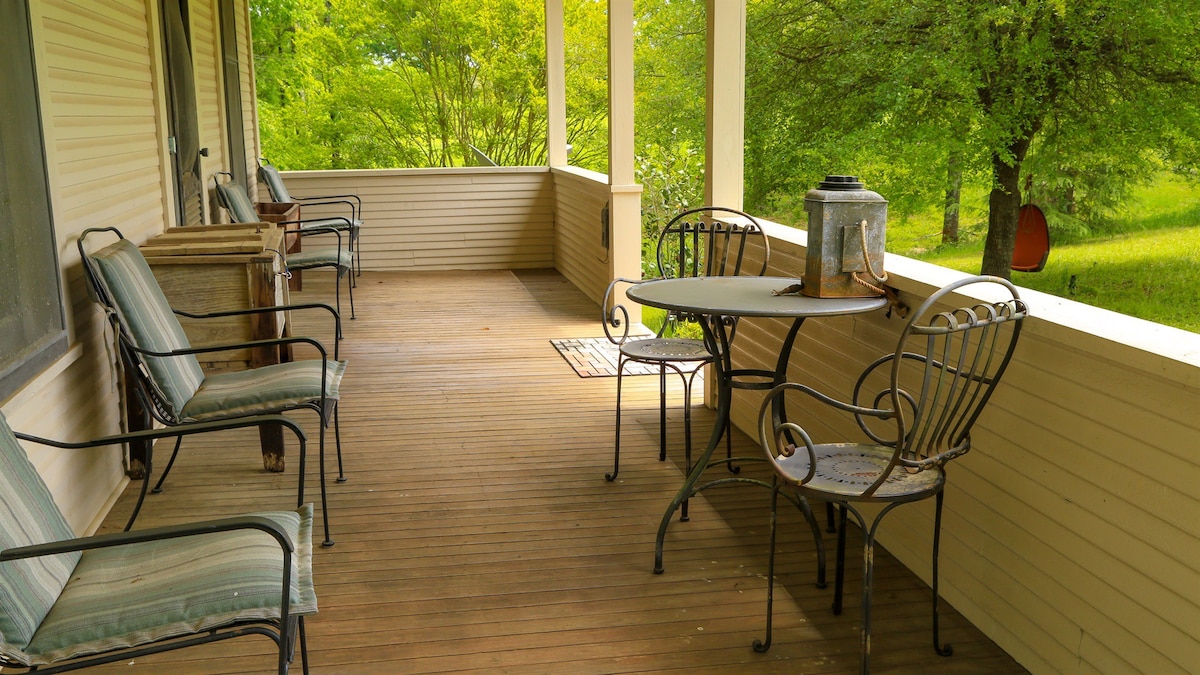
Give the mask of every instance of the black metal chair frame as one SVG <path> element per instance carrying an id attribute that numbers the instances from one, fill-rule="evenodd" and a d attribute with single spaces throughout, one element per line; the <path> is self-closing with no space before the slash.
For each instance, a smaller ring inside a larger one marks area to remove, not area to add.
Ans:
<path id="1" fill-rule="evenodd" d="M 787 382 L 773 388 L 764 399 L 759 414 L 760 443 L 774 469 L 771 508 L 766 631 L 764 639 L 754 641 L 754 651 L 766 652 L 771 644 L 778 498 L 785 487 L 792 486 L 798 499 L 816 499 L 838 504 L 839 518 L 833 613 L 842 612 L 847 514 L 852 514 L 863 532 L 864 562 L 860 671 L 868 674 L 871 642 L 871 596 L 876 532 L 883 518 L 898 505 L 934 497 L 935 509 L 932 557 L 932 627 L 934 648 L 939 655 L 950 656 L 952 647 L 940 642 L 938 614 L 938 559 L 946 464 L 971 450 L 970 431 L 998 385 L 1011 360 L 1028 308 L 1011 282 L 997 277 L 975 276 L 956 281 L 932 294 L 910 317 L 900 337 L 896 351 L 881 356 L 866 367 L 855 384 L 850 402 L 843 402 L 802 384 Z M 871 444 L 816 444 L 800 425 L 783 419 L 784 398 L 789 391 L 804 394 L 820 403 L 853 415 Z M 934 307 L 961 288 L 979 283 L 1005 288 L 1012 297 L 939 312 Z M 837 469 L 835 459 L 847 463 L 870 455 L 877 477 L 871 480 L 869 470 Z M 867 384 L 873 373 L 891 373 L 885 388 L 875 392 Z M 870 520 L 851 503 L 879 503 L 883 508 Z M 895 423 L 894 435 L 871 427 L 869 419 Z M 783 468 L 782 464 L 796 456 L 796 471 Z M 925 343 L 924 350 L 908 350 L 913 341 Z M 814 476 L 827 488 L 813 488 Z M 904 382 L 915 382 L 918 386 L 905 389 Z"/>
<path id="2" fill-rule="evenodd" d="M 347 228 L 350 238 L 349 244 L 355 248 L 356 275 L 361 277 L 361 234 L 358 226 L 354 225 L 355 221 L 362 223 L 362 202 L 360 196 L 352 194 L 297 197 L 290 194 L 277 168 L 264 157 L 258 157 L 258 168 L 260 179 L 266 186 L 273 200 L 277 202 L 291 202 L 303 205 L 332 205 L 343 204 L 349 207 L 351 213 Z M 278 180 L 278 187 L 282 189 L 282 193 L 276 193 L 276 182 L 270 179 L 271 172 Z M 342 220 L 347 220 L 341 217 L 333 217 Z"/>
<path id="3" fill-rule="evenodd" d="M 318 350 L 324 373 L 329 360 L 327 350 L 319 340 L 303 336 L 291 336 L 161 352 L 139 348 L 128 333 L 105 282 L 90 260 L 85 245 L 88 236 L 103 232 L 113 232 L 120 240 L 125 238 L 116 227 L 88 228 L 79 237 L 77 244 L 93 299 L 103 307 L 116 336 L 121 360 L 126 372 L 134 374 L 134 389 L 144 416 L 143 427 L 150 427 L 152 419 L 164 424 L 176 439 L 171 456 L 152 492 L 158 494 L 178 455 L 184 435 L 221 428 L 218 423 L 232 424 L 251 417 L 261 417 L 264 411 L 233 415 L 221 419 L 202 422 L 184 422 L 175 417 L 166 403 L 166 397 L 150 376 L 143 360 L 145 356 L 162 357 L 205 354 L 251 348 L 276 348 L 287 345 L 308 344 Z M 305 409 L 313 410 L 319 416 L 319 474 L 324 532 L 323 547 L 331 547 L 334 543 L 330 536 L 325 469 L 325 450 L 324 429 L 333 424 L 338 468 L 337 482 L 346 482 L 343 463 L 337 400 L 326 398 L 324 377 L 319 402 L 307 402 L 271 411 L 275 413 Z M 319 302 L 197 314 L 172 309 L 176 315 L 199 320 L 272 312 L 316 309 L 328 311 L 334 319 L 335 335 L 340 332 L 340 317 L 334 308 Z M 143 505 L 151 478 L 151 461 L 152 445 L 147 444 L 145 475 L 138 500 L 125 527 L 126 532 L 131 529 Z M 303 504 L 305 460 L 304 443 L 300 446 L 297 506 Z M 333 360 L 338 360 L 338 341 L 335 336 Z"/>
<path id="4" fill-rule="evenodd" d="M 626 364 L 633 361 L 659 367 L 660 421 L 660 444 L 659 461 L 665 461 L 667 448 L 666 391 L 666 374 L 669 369 L 680 376 L 684 389 L 685 474 L 690 472 L 692 463 L 691 396 L 695 377 L 714 357 L 701 340 L 663 337 L 668 327 L 679 321 L 696 321 L 697 317 L 669 315 L 653 337 L 630 336 L 629 311 L 615 298 L 618 287 L 636 285 L 642 281 L 617 277 L 607 288 L 602 306 L 602 321 L 607 339 L 619 347 L 613 471 L 604 475 L 608 481 L 615 481 L 619 473 L 622 387 Z M 734 209 L 716 206 L 704 206 L 683 211 L 672 218 L 660 233 L 656 246 L 656 262 L 660 279 L 687 276 L 735 276 L 741 274 L 750 238 L 757 238 L 763 252 L 762 264 L 755 276 L 765 275 L 770 255 L 769 242 L 757 220 L 748 214 Z M 727 434 L 727 461 L 732 459 L 732 438 Z M 734 332 L 737 319 L 733 317 L 721 318 Z M 687 502 L 683 502 L 680 519 L 688 520 Z M 726 466 L 735 474 L 741 469 L 729 461 Z M 614 329 L 624 329 L 620 335 L 615 334 Z"/>
<path id="5" fill-rule="evenodd" d="M 172 638 L 136 648 L 122 648 L 61 664 L 31 668 L 29 672 L 49 674 L 70 671 L 248 635 L 265 635 L 275 642 L 279 651 L 278 673 L 286 673 L 294 658 L 296 637 L 299 637 L 302 671 L 308 673 L 306 637 L 303 616 L 290 616 L 290 586 L 293 546 L 287 534 L 278 524 L 262 516 L 245 515 L 234 517 L 140 530 L 92 536 L 9 549 L 0 551 L 0 562 L 48 556 L 78 551 L 245 529 L 257 529 L 271 535 L 283 549 L 282 591 L 279 620 L 246 621 L 204 631 L 200 634 Z M 139 442 L 225 429 L 267 425 L 281 425 L 293 430 L 300 444 L 302 464 L 306 437 L 296 423 L 283 415 L 259 416 L 197 423 L 184 428 L 155 429 L 119 434 L 81 442 L 64 442 L 13 431 L 18 439 L 60 449 L 85 449 L 132 442 Z M 22 664 L 8 662 L 0 656 L 0 668 L 25 668 Z"/>
<path id="6" fill-rule="evenodd" d="M 354 263 L 354 253 L 348 240 L 346 249 L 352 258 L 349 267 L 342 264 L 337 253 L 342 247 L 342 228 L 330 225 L 317 227 L 302 227 L 293 230 L 285 227 L 283 231 L 285 241 L 282 251 L 277 252 L 286 269 L 285 273 L 290 280 L 293 269 L 299 271 L 307 269 L 332 268 L 336 273 L 335 288 L 335 305 L 340 316 L 341 309 L 339 281 L 353 270 Z M 337 239 L 337 246 L 324 259 L 312 262 L 304 266 L 289 266 L 286 252 L 288 245 L 286 240 L 288 236 L 303 237 L 321 234 L 333 234 Z M 238 220 L 236 212 L 227 195 L 226 190 L 239 190 L 249 204 L 249 199 L 241 185 L 235 182 L 232 173 L 220 171 L 215 173 L 213 178 L 219 204 L 228 211 L 233 219 Z M 352 273 L 347 284 L 352 320 L 356 319 L 353 292 L 355 285 Z M 272 225 L 283 226 L 291 224 L 301 225 L 318 221 L 297 220 L 280 221 Z M 227 176 L 229 180 L 224 186 L 218 181 L 221 175 Z M 349 221 L 343 218 L 328 218 L 319 221 L 334 220 Z M 345 337 L 339 329 L 338 339 Z"/>

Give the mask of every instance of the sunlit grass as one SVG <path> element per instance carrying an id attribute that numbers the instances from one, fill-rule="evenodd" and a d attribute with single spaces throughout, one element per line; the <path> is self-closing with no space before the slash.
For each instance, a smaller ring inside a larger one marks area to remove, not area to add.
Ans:
<path id="1" fill-rule="evenodd" d="M 1013 281 L 1019 285 L 1160 323 L 1200 332 L 1200 292 L 1195 285 L 1200 277 L 1200 190 L 1184 179 L 1165 174 L 1151 185 L 1135 189 L 1128 203 L 1103 226 L 1111 234 L 1069 244 L 1054 242 L 1046 268 L 1040 273 L 1013 272 Z M 979 205 L 982 195 L 964 189 L 963 243 L 957 246 L 940 246 L 941 216 L 933 212 L 904 221 L 888 221 L 888 250 L 970 273 L 979 272 L 983 248 L 981 219 L 986 217 L 986 211 L 974 212 L 968 204 Z"/>
<path id="2" fill-rule="evenodd" d="M 1045 269 L 1037 273 L 1013 272 L 1013 281 L 1018 285 L 1130 315 L 1200 333 L 1200 290 L 1196 287 L 1200 274 L 1200 227 L 1147 230 L 1078 244 L 1053 247 Z M 921 256 L 924 260 L 970 273 L 978 273 L 982 247 L 972 249 Z"/>

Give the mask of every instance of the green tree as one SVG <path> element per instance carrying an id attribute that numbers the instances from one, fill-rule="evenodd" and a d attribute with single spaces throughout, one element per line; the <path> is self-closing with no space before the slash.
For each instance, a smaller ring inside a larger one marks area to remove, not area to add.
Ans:
<path id="1" fill-rule="evenodd" d="M 755 115 L 766 110 L 778 126 L 755 133 L 755 178 L 767 177 L 755 195 L 760 198 L 791 180 L 786 163 L 814 157 L 830 168 L 848 160 L 857 161 L 891 199 L 902 206 L 945 190 L 950 157 L 959 157 L 968 172 L 983 169 L 990 175 L 989 216 L 982 271 L 1007 277 L 1015 238 L 1023 161 L 1038 156 L 1043 180 L 1060 183 L 1074 170 L 1077 185 L 1102 170 L 1113 185 L 1143 174 L 1154 164 L 1191 168 L 1197 165 L 1195 139 L 1200 137 L 1197 102 L 1200 68 L 1196 27 L 1200 5 L 1159 0 L 988 0 L 970 3 L 918 0 L 902 4 L 873 0 L 762 0 L 753 4 Z M 784 148 L 780 156 L 761 156 L 769 148 Z M 800 169 L 809 184 L 817 177 Z"/>
<path id="2" fill-rule="evenodd" d="M 253 19 L 262 134 L 265 153 L 283 168 L 306 168 L 455 166 L 476 163 L 472 145 L 501 165 L 535 165 L 545 163 L 546 111 L 544 16 L 542 0 L 255 0 Z M 607 129 L 605 108 L 597 110 L 595 97 L 586 93 L 573 99 L 571 131 L 576 139 Z M 574 52 L 592 50 L 602 35 L 568 44 Z M 590 148 L 585 140 L 580 153 L 586 159 Z"/>

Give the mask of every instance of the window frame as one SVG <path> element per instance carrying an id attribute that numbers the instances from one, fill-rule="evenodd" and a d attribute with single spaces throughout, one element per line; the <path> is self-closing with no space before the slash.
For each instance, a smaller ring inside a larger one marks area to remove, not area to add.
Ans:
<path id="1" fill-rule="evenodd" d="M 36 130 L 37 154 L 41 157 L 40 175 L 31 165 L 26 173 L 29 181 L 41 180 L 45 202 L 45 218 L 25 221 L 12 220 L 12 231 L 15 237 L 24 222 L 26 228 L 44 227 L 48 229 L 45 240 L 29 242 L 30 245 L 49 246 L 49 259 L 52 263 L 37 279 L 38 294 L 33 297 L 18 296 L 18 305 L 29 306 L 39 300 L 58 308 L 53 317 L 46 315 L 37 329 L 41 331 L 37 336 L 27 337 L 24 344 L 0 345 L 0 401 L 4 401 L 31 382 L 40 373 L 68 352 L 69 338 L 51 192 L 45 133 L 31 13 L 27 0 L 10 5 L 22 14 L 23 21 L 8 22 L 0 30 L 16 40 L 15 48 L 28 50 L 28 69 L 17 72 L 16 77 L 28 76 L 32 123 L 29 127 L 13 131 L 13 125 L 6 124 L 10 137 L 29 137 Z M 4 318 L 14 321 L 33 313 Z M 20 92 L 14 99 L 19 100 Z"/>

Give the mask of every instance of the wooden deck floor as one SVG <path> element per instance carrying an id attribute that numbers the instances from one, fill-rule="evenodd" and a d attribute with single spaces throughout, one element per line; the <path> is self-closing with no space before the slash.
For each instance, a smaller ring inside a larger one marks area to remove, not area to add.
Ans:
<path id="1" fill-rule="evenodd" d="M 611 465 L 615 378 L 579 378 L 549 344 L 551 338 L 600 336 L 596 307 L 557 273 L 493 271 L 437 274 L 366 273 L 355 292 L 359 318 L 347 324 L 342 350 L 350 365 L 343 386 L 341 419 L 348 483 L 330 483 L 331 520 L 336 546 L 316 551 L 315 573 L 320 612 L 307 621 L 310 667 L 317 673 L 777 673 L 848 673 L 857 671 L 859 558 L 850 555 L 847 612 L 830 614 L 831 591 L 814 588 L 815 549 L 798 513 L 783 515 L 774 647 L 765 655 L 751 651 L 764 623 L 768 492 L 746 485 L 714 490 L 693 501 L 691 522 L 674 522 L 668 534 L 664 575 L 652 574 L 654 536 L 661 514 L 681 480 L 681 452 L 657 462 L 657 378 L 628 378 L 622 471 L 616 483 L 603 480 Z M 295 492 L 295 457 L 282 475 L 262 471 L 254 433 L 227 432 L 188 440 L 163 494 L 151 496 L 137 527 L 289 506 Z M 1019 673 L 1026 672 L 950 608 L 943 612 L 943 637 L 955 646 L 952 658 L 936 657 L 929 643 L 929 588 L 886 554 L 878 561 L 873 665 L 876 672 Z M 123 672 L 269 672 L 270 644 L 264 639 L 248 638 L 111 665 Z M 105 529 L 120 527 L 133 504 L 134 483 L 109 515 Z M 330 287 L 314 273 L 297 300 L 321 300 Z M 693 422 L 702 443 L 713 415 L 700 407 Z M 758 452 L 740 433 L 735 440 L 748 456 Z M 310 470 L 308 499 L 317 500 L 316 482 Z M 674 396 L 673 429 L 680 428 L 678 396 Z M 307 417 L 303 423 L 315 440 L 317 426 Z"/>

